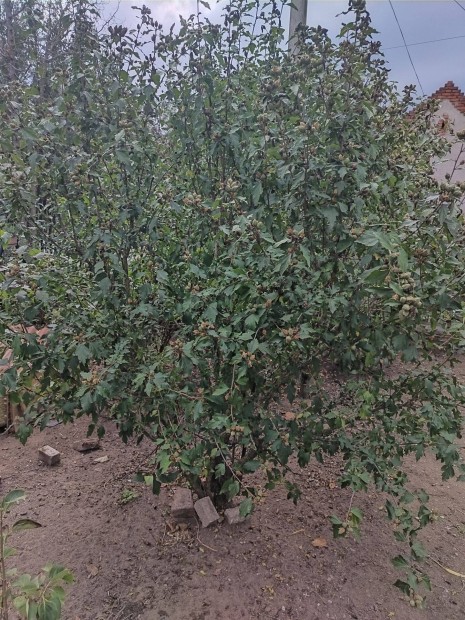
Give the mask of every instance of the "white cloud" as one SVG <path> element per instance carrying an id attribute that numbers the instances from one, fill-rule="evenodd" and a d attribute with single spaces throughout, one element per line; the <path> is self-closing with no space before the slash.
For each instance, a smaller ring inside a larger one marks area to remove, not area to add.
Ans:
<path id="1" fill-rule="evenodd" d="M 144 5 L 151 9 L 152 15 L 156 20 L 167 26 L 179 22 L 179 15 L 186 17 L 197 11 L 197 0 L 147 0 L 143 1 L 137 0 L 104 0 L 102 6 L 102 13 L 106 19 L 115 13 L 114 22 L 135 24 L 137 12 L 131 7 L 135 6 L 140 7 Z M 209 4 L 213 12 L 218 3 L 217 0 L 210 0 Z M 202 11 L 209 13 L 208 9 L 200 5 Z"/>

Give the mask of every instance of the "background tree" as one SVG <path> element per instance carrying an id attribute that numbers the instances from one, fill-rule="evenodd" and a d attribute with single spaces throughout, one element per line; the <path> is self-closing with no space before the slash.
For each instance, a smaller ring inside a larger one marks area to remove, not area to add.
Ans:
<path id="1" fill-rule="evenodd" d="M 63 85 L 57 77 L 71 70 L 77 75 L 81 64 L 86 62 L 86 54 L 93 48 L 96 35 L 95 19 L 98 14 L 93 2 L 85 0 L 77 2 L 29 0 L 21 1 L 5 0 L 0 6 L 0 47 L 4 53 L 0 55 L 0 85 L 3 90 L 1 109 L 3 118 L 8 120 L 8 125 L 4 148 L 11 153 L 21 154 L 21 139 L 33 135 L 27 133 L 32 117 L 41 119 L 45 123 L 48 109 L 62 93 Z M 51 222 L 57 223 L 57 214 L 50 215 L 50 196 L 48 184 L 38 174 L 34 183 L 29 183 L 29 187 L 23 190 L 29 194 L 28 204 L 23 206 L 20 218 L 27 231 L 39 227 L 49 235 L 53 228 Z M 36 150 L 32 161 L 33 168 L 38 157 L 44 162 L 44 168 L 51 164 L 45 145 Z M 4 208 L 2 217 L 10 217 L 9 208 Z M 20 115 L 20 125 L 15 124 Z M 42 238 L 42 247 L 46 242 Z"/>

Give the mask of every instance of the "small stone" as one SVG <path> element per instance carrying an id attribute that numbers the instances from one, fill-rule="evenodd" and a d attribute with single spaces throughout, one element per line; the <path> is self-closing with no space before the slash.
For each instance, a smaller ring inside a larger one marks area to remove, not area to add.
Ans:
<path id="1" fill-rule="evenodd" d="M 195 513 L 193 500 L 191 491 L 187 488 L 179 487 L 175 489 L 175 490 L 171 508 L 171 514 L 175 521 L 183 521 L 195 518 Z"/>
<path id="2" fill-rule="evenodd" d="M 219 521 L 220 518 L 210 498 L 209 497 L 205 497 L 195 502 L 194 507 L 195 511 L 200 519 L 201 523 L 204 528 L 209 526 Z"/>
<path id="3" fill-rule="evenodd" d="M 244 522 L 246 518 L 240 515 L 240 506 L 224 510 L 224 514 L 227 524 L 233 525 Z"/>
<path id="4" fill-rule="evenodd" d="M 60 452 L 50 446 L 46 445 L 39 449 L 39 459 L 46 464 L 50 466 L 57 465 L 60 461 L 61 456 Z"/>
<path id="5" fill-rule="evenodd" d="M 75 445 L 75 449 L 80 452 L 87 452 L 96 450 L 100 448 L 100 443 L 98 439 L 84 439 L 83 441 L 78 443 Z"/>
<path id="6" fill-rule="evenodd" d="M 108 461 L 109 459 L 108 455 L 104 455 L 106 456 L 99 457 L 93 460 L 95 461 L 92 462 L 97 463 L 104 463 Z"/>

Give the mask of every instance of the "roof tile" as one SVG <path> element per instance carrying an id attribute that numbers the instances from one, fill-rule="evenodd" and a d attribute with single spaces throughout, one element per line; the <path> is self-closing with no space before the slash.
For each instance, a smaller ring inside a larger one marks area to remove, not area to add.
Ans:
<path id="1" fill-rule="evenodd" d="M 445 85 L 440 88 L 434 93 L 431 96 L 432 98 L 446 100 L 450 101 L 461 113 L 465 114 L 465 95 L 452 81 L 448 81 Z"/>

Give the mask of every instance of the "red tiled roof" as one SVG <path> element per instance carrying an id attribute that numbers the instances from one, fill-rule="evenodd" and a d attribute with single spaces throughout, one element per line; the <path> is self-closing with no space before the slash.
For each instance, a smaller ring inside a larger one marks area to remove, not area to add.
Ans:
<path id="1" fill-rule="evenodd" d="M 465 95 L 452 81 L 448 81 L 443 87 L 439 88 L 436 92 L 431 95 L 432 98 L 437 99 L 447 100 L 451 102 L 461 113 L 465 114 Z"/>

